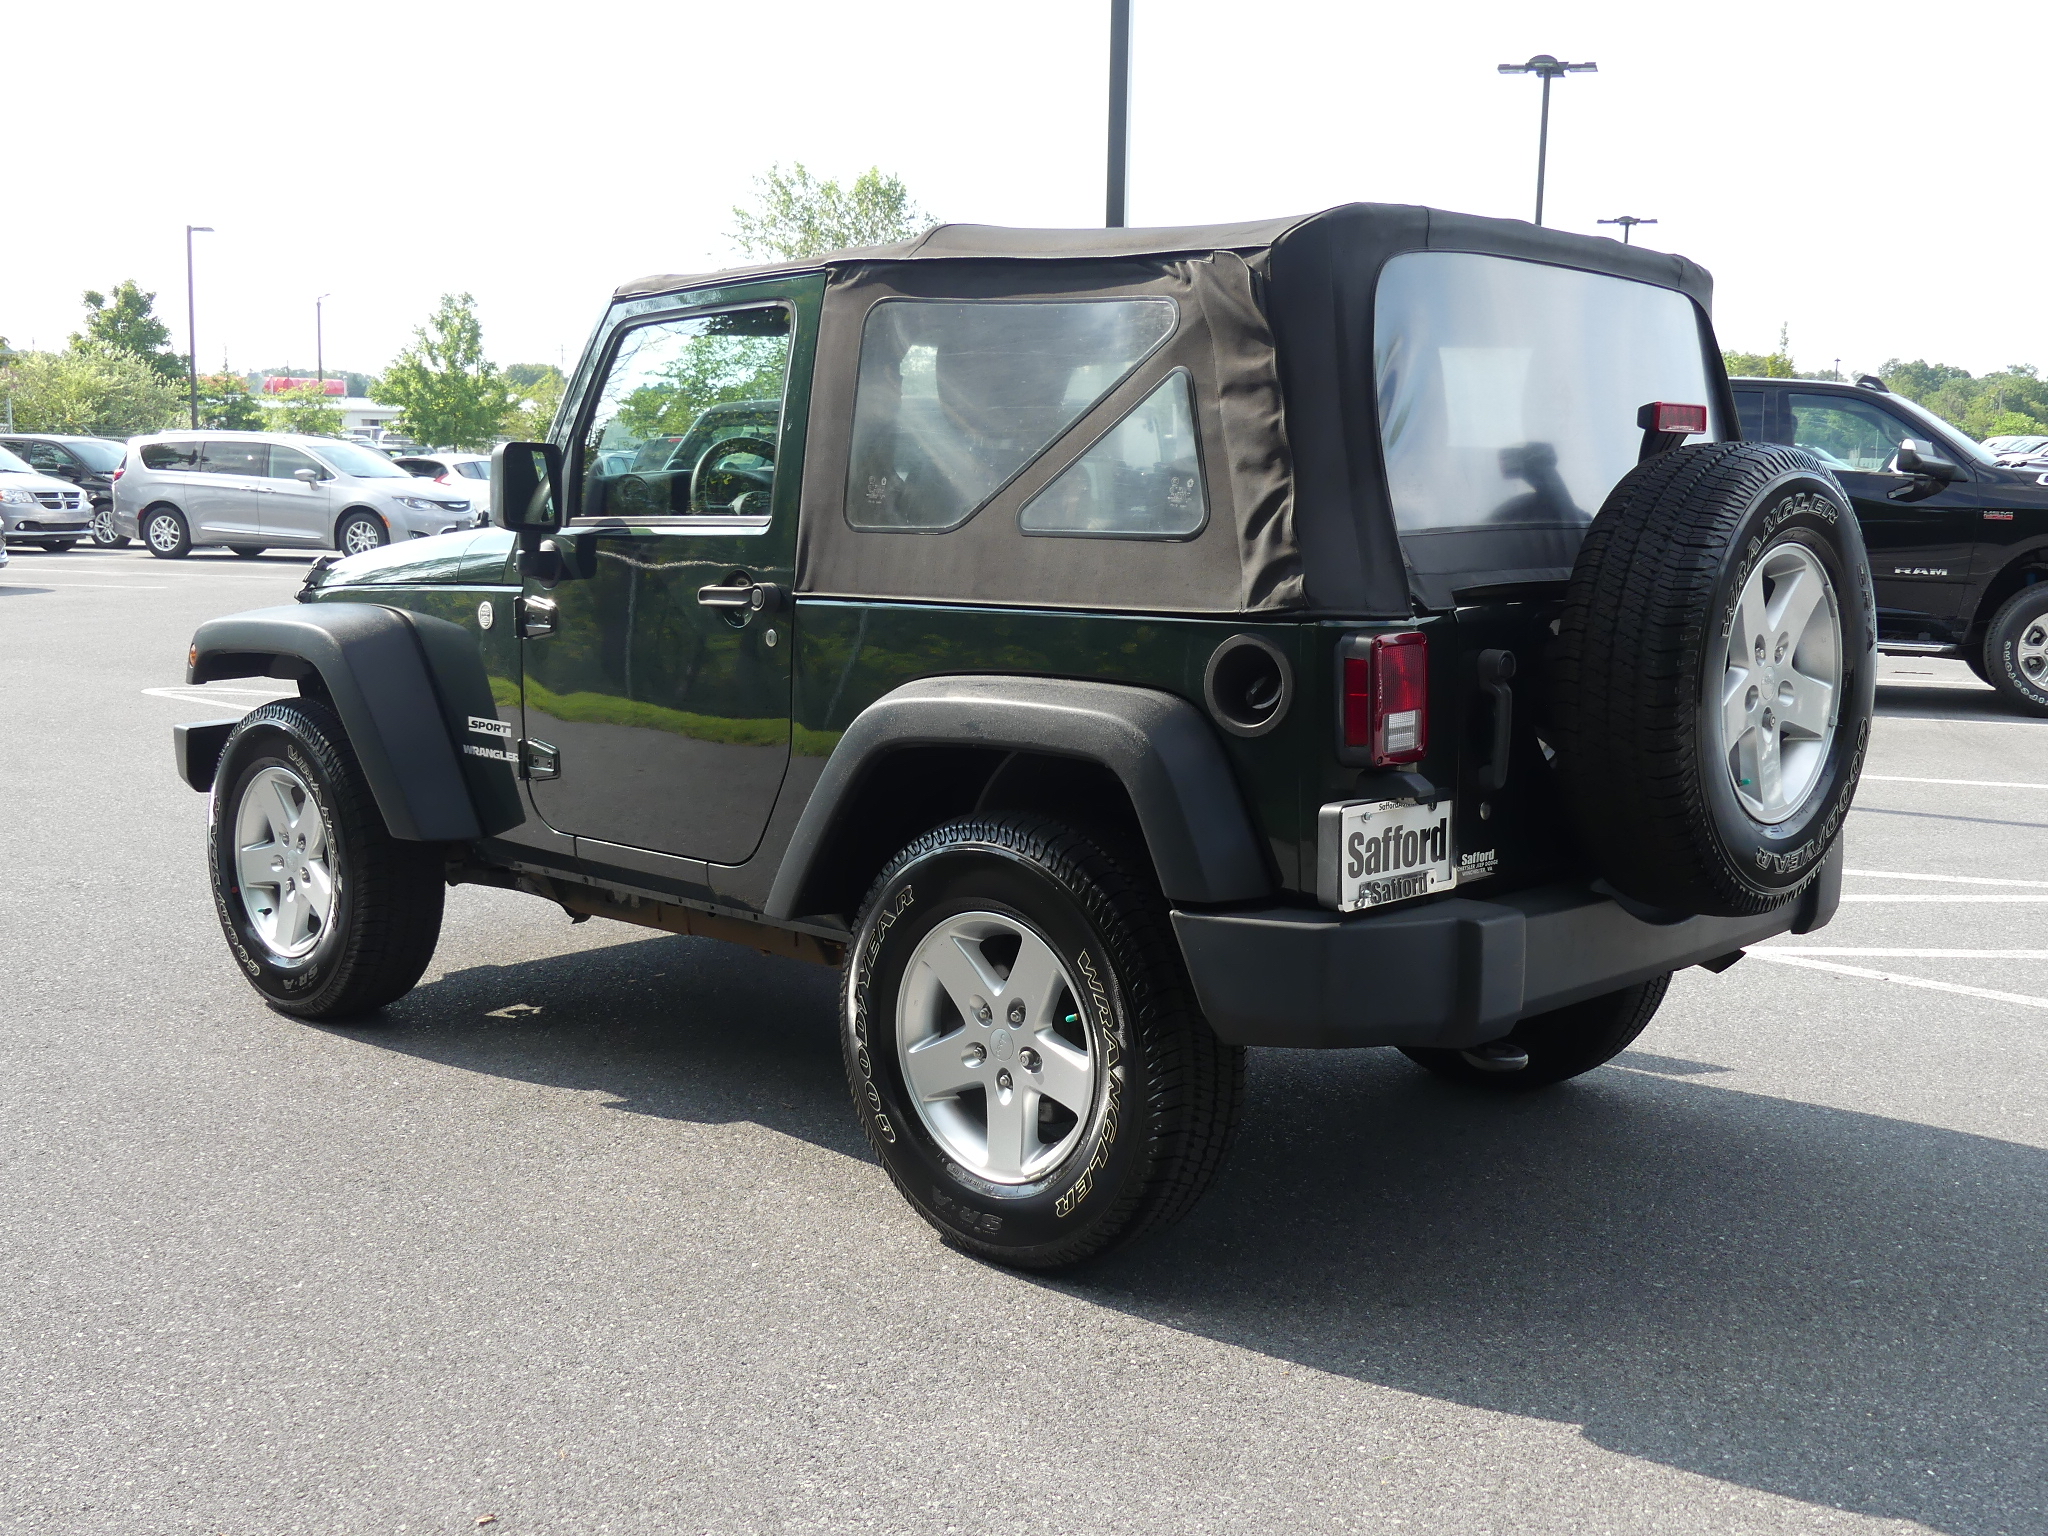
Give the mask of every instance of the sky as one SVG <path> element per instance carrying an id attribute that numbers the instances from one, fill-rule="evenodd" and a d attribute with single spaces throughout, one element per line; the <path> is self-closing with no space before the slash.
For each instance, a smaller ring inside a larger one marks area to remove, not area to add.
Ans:
<path id="1" fill-rule="evenodd" d="M 17 0 L 7 26 L 12 205 L 0 218 L 0 334 L 16 346 L 60 347 L 81 321 L 80 293 L 135 277 L 186 346 L 184 226 L 213 226 L 195 237 L 199 364 L 313 370 L 316 296 L 324 295 L 326 366 L 380 371 L 449 291 L 475 295 L 488 353 L 499 363 L 573 361 L 615 285 L 648 272 L 701 271 L 734 262 L 731 210 L 777 162 L 845 178 L 872 164 L 903 177 L 921 206 L 944 219 L 1045 227 L 1102 222 L 1108 0 L 831 1 L 579 0 L 579 4 L 414 0 L 400 12 L 188 1 L 92 7 L 93 76 L 79 71 L 85 11 Z M 1621 213 L 1658 219 L 1643 242 L 1690 256 L 1716 275 L 1716 329 L 1729 349 L 1770 351 L 1785 324 L 1800 367 L 1872 371 L 1894 355 L 1983 370 L 2048 360 L 2048 309 L 2033 300 L 2048 218 L 2024 148 L 2039 137 L 2040 52 L 2009 5 L 1788 0 L 1669 4 L 1134 0 L 1131 223 L 1172 225 L 1282 215 L 1363 199 L 1510 217 L 1532 214 L 1539 85 L 1494 68 L 1542 52 L 1600 66 L 1554 87 L 1546 223 L 1592 235 Z"/>

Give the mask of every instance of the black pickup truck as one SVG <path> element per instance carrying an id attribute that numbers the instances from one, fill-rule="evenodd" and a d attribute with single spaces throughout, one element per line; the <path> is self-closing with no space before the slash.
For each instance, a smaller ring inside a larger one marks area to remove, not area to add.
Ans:
<path id="1" fill-rule="evenodd" d="M 304 1019 L 359 1019 L 411 989 L 430 960 L 449 886 L 516 888 L 566 909 L 842 967 L 842 1042 L 855 1113 L 899 1190 L 949 1241 L 1004 1262 L 1048 1269 L 1099 1253 L 1178 1216 L 1215 1174 L 1239 1116 L 1245 1046 L 1391 1047 L 1480 1091 L 1521 1091 L 1597 1068 L 1643 1029 L 1679 967 L 1726 968 L 1748 943 L 1828 922 L 1840 890 L 1838 836 L 1869 738 L 1876 636 L 1864 549 L 1842 485 L 1802 449 L 1741 441 L 1708 315 L 1709 278 L 1684 259 L 1504 221 L 1366 204 L 1290 220 L 1180 230 L 1034 231 L 944 225 L 905 245 L 621 287 L 570 382 L 550 440 L 497 450 L 490 527 L 322 563 L 294 605 L 212 620 L 193 639 L 189 678 L 293 678 L 300 697 L 177 732 L 180 771 L 211 799 L 210 879 L 230 953 L 271 1006 Z"/>
<path id="2" fill-rule="evenodd" d="M 1731 382 L 1746 439 L 1799 445 L 1827 467 L 1851 498 L 1867 542 L 1878 604 L 1880 650 L 1900 654 L 1959 658 L 2021 710 L 2048 716 L 2048 473 L 2005 463 L 1940 418 L 1867 376 L 1854 385 L 1820 381 L 1740 378 Z"/>

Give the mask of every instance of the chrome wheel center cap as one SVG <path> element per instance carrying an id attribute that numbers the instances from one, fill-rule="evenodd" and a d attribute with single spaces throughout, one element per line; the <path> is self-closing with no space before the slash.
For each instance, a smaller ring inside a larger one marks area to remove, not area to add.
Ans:
<path id="1" fill-rule="evenodd" d="M 999 1061 L 1007 1062 L 1013 1059 L 1016 1053 L 1014 1037 L 1008 1029 L 999 1028 L 993 1031 L 990 1042 L 991 1054 Z"/>

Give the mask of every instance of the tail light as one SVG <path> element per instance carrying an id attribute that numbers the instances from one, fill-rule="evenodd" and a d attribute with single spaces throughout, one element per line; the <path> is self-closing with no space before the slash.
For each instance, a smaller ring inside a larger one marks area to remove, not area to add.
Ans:
<path id="1" fill-rule="evenodd" d="M 125 473 L 126 465 L 125 460 L 110 474 L 110 481 L 119 479 Z"/>
<path id="2" fill-rule="evenodd" d="M 448 473 L 445 472 L 434 477 L 435 483 L 446 485 L 451 483 Z"/>
<path id="3" fill-rule="evenodd" d="M 1428 656 L 1426 636 L 1418 632 L 1373 635 L 1358 653 L 1342 657 L 1343 742 L 1346 748 L 1369 755 L 1375 767 L 1420 761 L 1426 754 L 1428 742 Z"/>
<path id="4" fill-rule="evenodd" d="M 1668 402 L 1652 402 L 1640 407 L 1638 414 L 1638 426 L 1647 431 L 1688 435 L 1704 434 L 1708 428 L 1708 411 L 1705 405 Z"/>

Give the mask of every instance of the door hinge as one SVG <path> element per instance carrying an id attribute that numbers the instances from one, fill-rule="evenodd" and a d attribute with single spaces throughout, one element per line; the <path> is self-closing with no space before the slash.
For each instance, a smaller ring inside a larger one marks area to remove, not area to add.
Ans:
<path id="1" fill-rule="evenodd" d="M 523 739 L 520 744 L 521 774 L 529 780 L 550 780 L 560 777 L 560 756 L 558 748 L 551 744 L 531 739 Z"/>
<path id="2" fill-rule="evenodd" d="M 522 596 L 517 599 L 518 633 L 523 638 L 544 638 L 556 632 L 558 618 L 558 605 L 554 599 L 531 596 Z"/>

